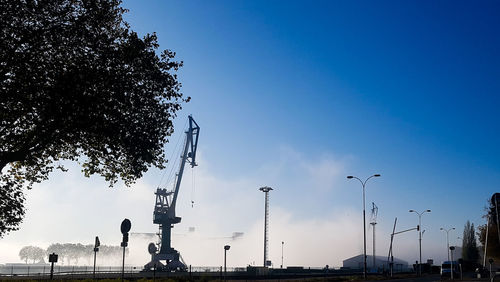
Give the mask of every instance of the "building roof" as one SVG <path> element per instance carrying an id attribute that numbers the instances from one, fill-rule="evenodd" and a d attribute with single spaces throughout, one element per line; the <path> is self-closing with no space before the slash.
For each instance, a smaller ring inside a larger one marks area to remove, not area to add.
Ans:
<path id="1" fill-rule="evenodd" d="M 343 264 L 354 262 L 362 262 L 363 260 L 363 254 L 362 254 L 343 260 Z M 387 262 L 387 257 L 385 256 L 376 256 L 375 258 L 377 262 L 378 263 L 382 264 Z M 394 264 L 397 264 L 408 265 L 408 262 L 398 258 L 394 257 Z M 373 261 L 373 256 L 369 255 L 367 255 L 367 262 L 369 262 Z"/>

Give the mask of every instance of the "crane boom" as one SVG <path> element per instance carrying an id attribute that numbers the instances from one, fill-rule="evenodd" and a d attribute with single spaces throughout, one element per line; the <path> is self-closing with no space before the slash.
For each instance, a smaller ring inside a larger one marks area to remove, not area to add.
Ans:
<path id="1" fill-rule="evenodd" d="M 168 217 L 175 218 L 175 210 L 177 198 L 181 182 L 186 161 L 189 161 L 191 167 L 197 166 L 195 160 L 198 142 L 198 139 L 200 127 L 199 127 L 190 114 L 189 119 L 189 129 L 186 133 L 186 138 L 185 145 L 183 153 L 181 157 L 181 161 L 179 170 L 175 184 L 174 192 L 168 213 Z"/>

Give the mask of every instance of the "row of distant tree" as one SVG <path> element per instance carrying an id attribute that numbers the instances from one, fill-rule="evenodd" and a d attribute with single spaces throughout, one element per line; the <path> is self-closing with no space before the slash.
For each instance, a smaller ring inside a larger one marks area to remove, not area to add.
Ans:
<path id="1" fill-rule="evenodd" d="M 37 263 L 45 263 L 45 259 L 48 258 L 48 254 L 54 253 L 58 254 L 58 263 L 68 265 L 72 264 L 76 265 L 81 259 L 85 259 L 88 264 L 92 262 L 94 251 L 94 245 L 88 245 L 69 243 L 60 244 L 59 242 L 51 245 L 46 249 L 35 246 L 24 246 L 19 252 L 20 259 L 26 262 Z M 123 250 L 120 246 L 113 246 L 101 245 L 99 248 L 99 257 L 103 257 L 105 259 L 117 259 L 121 258 Z M 128 249 L 126 249 L 126 255 L 128 255 Z"/>

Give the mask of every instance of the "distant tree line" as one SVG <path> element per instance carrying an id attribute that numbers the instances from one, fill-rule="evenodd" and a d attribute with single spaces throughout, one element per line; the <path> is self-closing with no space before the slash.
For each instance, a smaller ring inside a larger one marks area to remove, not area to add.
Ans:
<path id="1" fill-rule="evenodd" d="M 51 245 L 46 249 L 35 246 L 24 246 L 19 252 L 20 259 L 26 262 L 37 263 L 45 263 L 45 258 L 47 258 L 49 254 L 54 253 L 58 254 L 58 263 L 64 265 L 77 264 L 81 259 L 85 259 L 88 264 L 92 263 L 94 246 L 91 244 L 85 245 L 78 243 L 56 243 Z M 117 259 L 121 258 L 123 250 L 121 246 L 116 246 L 100 245 L 98 254 L 101 259 Z M 126 255 L 128 255 L 128 249 L 126 249 Z"/>

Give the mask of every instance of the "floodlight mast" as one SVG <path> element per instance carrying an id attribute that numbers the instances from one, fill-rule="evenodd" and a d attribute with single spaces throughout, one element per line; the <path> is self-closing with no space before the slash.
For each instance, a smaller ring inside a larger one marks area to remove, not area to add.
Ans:
<path id="1" fill-rule="evenodd" d="M 145 265 L 145 269 L 150 269 L 155 268 L 161 270 L 170 271 L 181 270 L 183 271 L 187 269 L 186 265 L 180 261 L 180 255 L 178 251 L 171 247 L 171 230 L 174 224 L 181 222 L 181 218 L 176 216 L 175 210 L 177 198 L 186 162 L 190 163 L 191 167 L 197 166 L 195 161 L 200 127 L 199 127 L 190 114 L 189 119 L 189 129 L 185 132 L 186 136 L 183 153 L 181 159 L 179 170 L 176 176 L 175 185 L 173 191 L 168 191 L 164 188 L 157 188 L 155 193 L 156 197 L 156 201 L 154 211 L 153 224 L 159 224 L 161 231 L 161 246 L 159 252 L 153 255 L 152 261 Z M 166 261 L 165 265 L 159 261 Z"/>
<path id="2" fill-rule="evenodd" d="M 263 266 L 265 267 L 267 266 L 268 250 L 268 229 L 269 209 L 269 197 L 268 193 L 272 190 L 274 190 L 270 187 L 267 186 L 259 188 L 259 190 L 265 193 L 265 213 L 264 234 L 264 259 Z"/>

